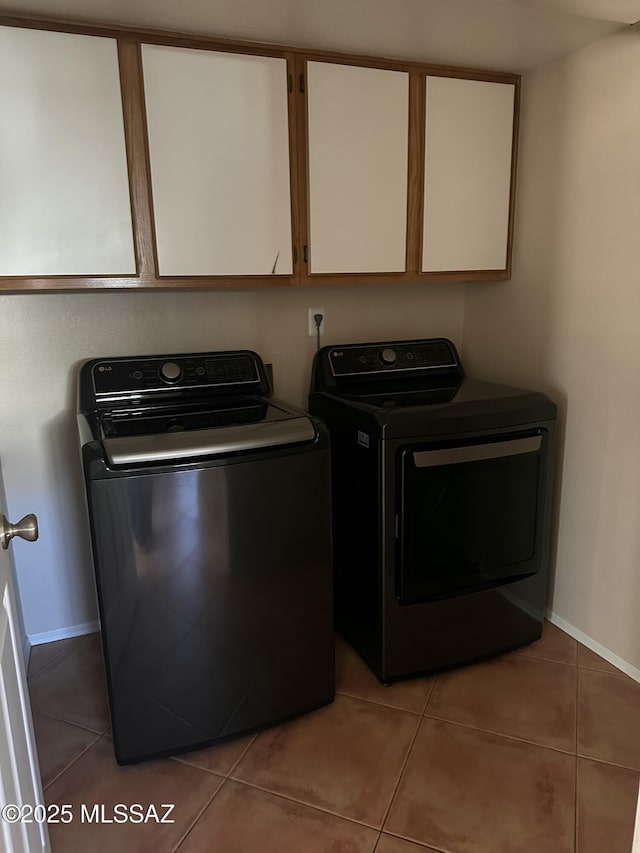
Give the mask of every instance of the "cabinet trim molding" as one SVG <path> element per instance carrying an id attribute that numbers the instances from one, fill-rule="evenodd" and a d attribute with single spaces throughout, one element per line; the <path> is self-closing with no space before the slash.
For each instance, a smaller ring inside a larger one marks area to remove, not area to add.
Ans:
<path id="1" fill-rule="evenodd" d="M 142 78 L 142 66 L 140 44 L 119 41 L 118 52 L 129 180 L 134 242 L 138 279 L 154 279 L 157 267 L 153 218 L 147 137 L 146 116 Z"/>
<path id="2" fill-rule="evenodd" d="M 489 82 L 515 82 L 520 79 L 520 75 L 508 72 L 491 71 L 470 67 L 436 64 L 366 55 L 352 54 L 264 42 L 239 40 L 218 37 L 161 30 L 84 22 L 72 19 L 0 12 L 0 26 L 20 27 L 98 36 L 133 42 L 244 53 L 256 53 L 266 56 L 284 57 L 288 54 L 304 55 L 307 59 L 393 70 L 422 70 L 433 76 L 458 77 L 483 80 Z"/>

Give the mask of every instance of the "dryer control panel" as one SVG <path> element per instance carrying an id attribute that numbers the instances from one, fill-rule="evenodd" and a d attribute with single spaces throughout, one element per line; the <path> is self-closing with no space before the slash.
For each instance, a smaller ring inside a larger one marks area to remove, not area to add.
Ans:
<path id="1" fill-rule="evenodd" d="M 341 394 L 370 395 L 374 393 L 385 394 L 430 388 L 455 387 L 464 379 L 464 371 L 454 344 L 446 338 L 425 339 L 341 345 L 320 348 L 314 358 L 310 391 Z"/>
<path id="2" fill-rule="evenodd" d="M 462 369 L 453 344 L 448 339 L 429 339 L 416 341 L 384 342 L 373 344 L 361 344 L 324 348 L 332 376 L 337 379 L 350 376 L 364 378 L 368 374 L 385 374 L 410 371 L 416 373 Z"/>
<path id="3" fill-rule="evenodd" d="M 315 355 L 311 377 L 311 392 L 319 391 L 354 394 L 363 393 L 370 394 L 379 388 L 381 393 L 389 393 L 395 390 L 449 386 L 455 386 L 464 379 L 464 371 L 454 344 L 447 338 L 425 338 L 420 340 L 402 341 L 381 341 L 377 343 L 347 344 L 342 346 L 324 347 Z"/>

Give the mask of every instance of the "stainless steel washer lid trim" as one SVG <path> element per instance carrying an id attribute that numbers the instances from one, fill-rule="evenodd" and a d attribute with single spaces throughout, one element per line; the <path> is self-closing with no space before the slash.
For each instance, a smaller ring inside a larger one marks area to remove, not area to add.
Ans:
<path id="1" fill-rule="evenodd" d="M 164 462 L 208 456 L 217 456 L 235 452 L 282 446 L 300 442 L 310 442 L 316 438 L 316 430 L 309 418 L 299 417 L 281 421 L 213 428 L 189 431 L 138 436 L 124 436 L 104 439 L 102 443 L 108 462 L 112 465 L 129 465 Z"/>

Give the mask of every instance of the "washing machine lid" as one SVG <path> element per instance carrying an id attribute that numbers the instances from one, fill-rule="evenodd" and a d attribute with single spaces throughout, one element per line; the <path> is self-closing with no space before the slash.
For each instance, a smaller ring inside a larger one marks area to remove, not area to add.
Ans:
<path id="1" fill-rule="evenodd" d="M 294 443 L 315 441 L 317 431 L 310 418 L 297 411 L 263 398 L 249 398 L 241 400 L 235 399 L 217 400 L 189 409 L 180 406 L 154 407 L 138 409 L 131 407 L 103 412 L 99 419 L 101 442 L 109 465 L 121 466 L 179 461 L 206 456 L 213 457 L 254 450 L 279 447 Z"/>

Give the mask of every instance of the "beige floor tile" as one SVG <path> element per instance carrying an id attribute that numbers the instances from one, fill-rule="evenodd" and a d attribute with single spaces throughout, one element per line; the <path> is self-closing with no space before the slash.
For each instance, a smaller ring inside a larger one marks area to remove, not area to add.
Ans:
<path id="1" fill-rule="evenodd" d="M 627 853 L 631 851 L 640 776 L 637 772 L 583 759 L 578 759 L 577 796 L 577 853 Z"/>
<path id="2" fill-rule="evenodd" d="M 640 771 L 640 685 L 627 677 L 588 669 L 579 669 L 578 738 L 578 755 L 622 765 Z"/>
<path id="3" fill-rule="evenodd" d="M 622 671 L 582 644 L 578 644 L 578 665 L 583 668 L 592 669 L 619 675 L 625 675 Z"/>
<path id="4" fill-rule="evenodd" d="M 86 728 L 99 733 L 103 732 L 109 724 L 108 704 L 101 645 L 99 633 L 77 638 L 70 650 L 39 671 L 30 681 L 29 688 L 33 710 Z"/>
<path id="5" fill-rule="evenodd" d="M 450 853 L 574 853 L 575 757 L 556 751 L 462 727 L 425 718 L 413 748 L 402 780 L 385 826 L 385 830 Z"/>
<path id="6" fill-rule="evenodd" d="M 231 776 L 302 802 L 376 827 L 380 826 L 394 791 L 408 749 L 421 718 L 416 715 L 339 695 L 333 704 L 304 717 L 260 734 Z"/>
<path id="7" fill-rule="evenodd" d="M 40 645 L 33 646 L 30 652 L 28 674 L 31 677 L 54 660 L 69 650 L 78 638 L 74 637 Z"/>
<path id="8" fill-rule="evenodd" d="M 574 757 L 496 735 L 500 734 L 571 750 L 576 675 L 580 681 L 579 754 L 601 759 L 578 758 L 577 853 L 627 853 L 630 846 L 640 768 L 640 686 L 579 643 L 575 645 L 577 668 L 566 635 L 547 624 L 542 640 L 521 652 L 436 677 L 383 687 L 349 646 L 337 642 L 338 698 L 332 706 L 278 728 L 179 757 L 123 768 L 117 766 L 109 740 L 95 735 L 109 726 L 99 634 L 33 648 L 30 681 L 36 736 L 47 801 L 71 802 L 77 815 L 73 825 L 52 825 L 53 853 L 74 853 L 78 850 L 172 853 L 201 810 L 206 809 L 179 852 L 252 853 L 325 853 L 418 853 L 563 853 L 572 849 Z M 176 824 L 83 824 L 78 820 L 80 804 L 103 803 L 108 811 L 115 804 L 176 802 Z M 384 832 L 376 846 L 377 832 L 337 815 L 379 827 L 391 798 L 419 718 L 409 711 L 420 713 L 435 684 L 424 721 L 385 828 L 403 839 Z M 269 791 L 230 780 L 205 809 L 229 772 Z M 437 716 L 464 724 L 440 722 Z"/>
<path id="9" fill-rule="evenodd" d="M 539 658 L 576 665 L 577 657 L 577 641 L 549 621 L 545 620 L 541 639 L 519 649 L 516 653 Z"/>
<path id="10" fill-rule="evenodd" d="M 435 681 L 434 677 L 412 679 L 385 686 L 377 678 L 354 649 L 338 636 L 336 642 L 336 692 L 342 694 L 417 713 L 422 713 L 431 690 Z"/>
<path id="11" fill-rule="evenodd" d="M 382 834 L 378 845 L 374 853 L 440 853 L 432 848 L 406 841 L 387 834 Z"/>
<path id="12" fill-rule="evenodd" d="M 180 853 L 290 853 L 372 853 L 378 837 L 377 831 L 289 800 L 228 780 L 179 848 Z"/>
<path id="13" fill-rule="evenodd" d="M 47 786 L 56 778 L 92 744 L 97 741 L 99 735 L 87 730 L 41 714 L 35 713 L 33 717 L 34 728 L 40 769 L 43 786 Z"/>
<path id="14" fill-rule="evenodd" d="M 178 756 L 174 759 L 225 776 L 229 773 L 255 738 L 255 734 L 247 737 L 242 737 L 222 744 L 188 753 Z"/>
<path id="15" fill-rule="evenodd" d="M 171 853 L 222 783 L 223 778 L 175 761 L 165 760 L 124 767 L 116 765 L 111 742 L 102 737 L 46 790 L 47 803 L 71 804 L 75 820 L 67 824 L 53 824 L 49 826 L 54 853 L 77 853 L 82 850 L 103 853 Z M 175 823 L 90 823 L 81 821 L 81 805 L 104 805 L 106 816 L 113 815 L 114 804 L 141 804 L 145 813 L 149 805 L 155 805 L 160 816 L 166 813 L 161 804 L 172 804 L 176 806 L 169 817 Z"/>
<path id="16" fill-rule="evenodd" d="M 575 752 L 575 725 L 577 668 L 558 663 L 513 654 L 439 675 L 426 710 L 426 715 L 471 726 L 482 730 L 519 738 L 538 744 Z"/>

